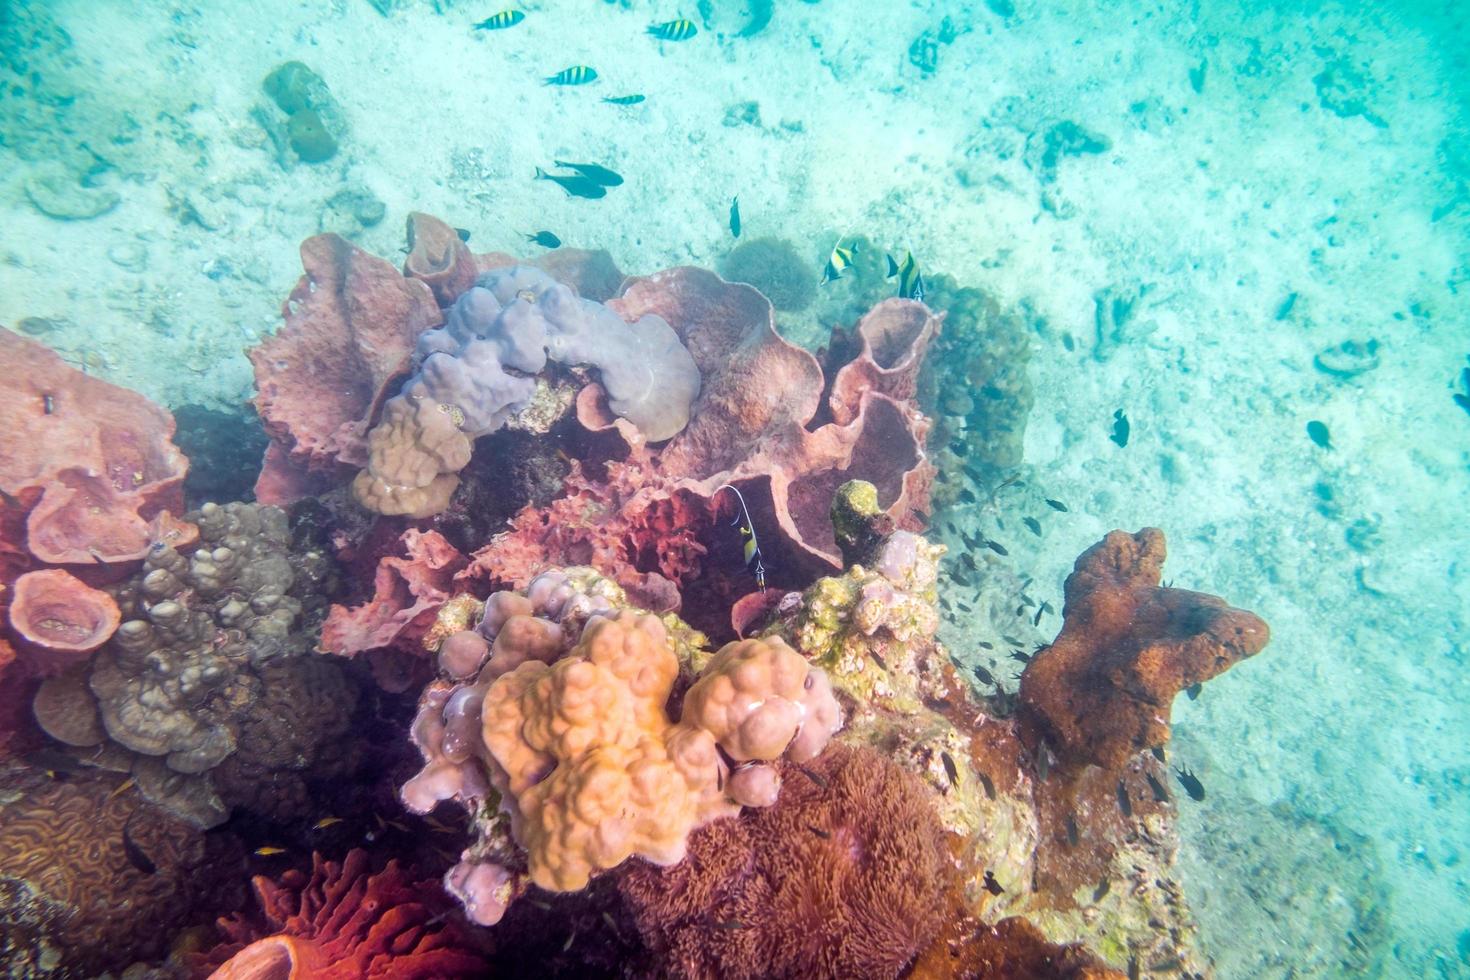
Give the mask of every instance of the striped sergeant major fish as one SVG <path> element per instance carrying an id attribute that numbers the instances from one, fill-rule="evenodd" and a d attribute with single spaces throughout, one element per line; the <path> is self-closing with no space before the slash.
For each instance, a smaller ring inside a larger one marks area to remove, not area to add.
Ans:
<path id="1" fill-rule="evenodd" d="M 586 84 L 598 79 L 598 74 L 593 68 L 583 65 L 577 65 L 565 69 L 545 78 L 545 84 L 562 86 Z"/>
<path id="2" fill-rule="evenodd" d="M 746 566 L 750 569 L 761 592 L 766 591 L 766 572 L 757 538 L 743 496 L 737 488 L 732 485 L 726 484 L 717 488 L 715 492 L 728 489 L 736 495 L 741 510 L 731 525 L 738 525 L 743 542 L 743 553 Z"/>
<path id="3" fill-rule="evenodd" d="M 695 24 L 687 19 L 677 19 L 653 25 L 646 30 L 648 34 L 662 41 L 683 41 L 694 37 L 698 32 Z"/>

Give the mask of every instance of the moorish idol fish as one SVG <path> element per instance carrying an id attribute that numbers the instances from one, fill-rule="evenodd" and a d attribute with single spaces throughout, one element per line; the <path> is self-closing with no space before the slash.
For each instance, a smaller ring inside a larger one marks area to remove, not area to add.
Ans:
<path id="1" fill-rule="evenodd" d="M 765 570 L 759 544 L 743 496 L 738 489 L 731 485 L 726 484 L 717 488 L 716 493 L 725 489 L 731 490 L 737 497 L 740 507 L 740 511 L 732 525 L 738 525 L 743 541 L 743 552 L 745 564 L 751 571 L 760 590 L 764 592 L 766 588 Z"/>

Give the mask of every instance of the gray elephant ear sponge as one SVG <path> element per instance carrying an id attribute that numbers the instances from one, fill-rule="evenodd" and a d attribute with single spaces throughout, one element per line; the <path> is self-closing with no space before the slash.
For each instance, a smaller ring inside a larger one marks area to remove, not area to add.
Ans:
<path id="1" fill-rule="evenodd" d="M 372 460 L 354 483 L 355 496 L 364 506 L 379 513 L 427 516 L 444 508 L 457 481 L 453 476 L 468 461 L 468 453 L 428 453 L 422 444 L 432 425 L 387 426 L 388 420 L 426 419 L 444 425 L 447 418 L 467 442 L 499 429 L 510 416 L 527 406 L 536 389 L 532 378 L 551 360 L 565 365 L 595 368 L 612 411 L 631 422 L 651 443 L 669 439 L 686 426 L 701 383 L 697 366 L 671 326 L 657 315 L 646 315 L 631 325 L 602 304 L 582 298 L 538 268 L 512 267 L 489 271 L 454 302 L 443 327 L 422 333 L 416 346 L 417 373 L 385 407 L 384 422 L 371 433 Z"/>

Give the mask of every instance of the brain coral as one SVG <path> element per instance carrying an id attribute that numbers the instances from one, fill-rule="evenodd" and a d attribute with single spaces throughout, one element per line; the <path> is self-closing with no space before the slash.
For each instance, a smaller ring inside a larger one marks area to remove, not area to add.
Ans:
<path id="1" fill-rule="evenodd" d="M 0 894 L 26 903 L 13 905 L 0 899 L 0 943 L 11 969 L 21 966 L 16 939 L 38 951 L 36 966 L 60 971 L 61 975 L 92 976 L 106 970 L 120 970 L 136 960 L 162 957 L 173 930 L 204 910 L 235 904 L 241 896 L 229 873 L 239 853 L 231 838 L 204 834 L 143 801 L 138 792 L 116 792 L 121 776 L 78 773 L 61 782 L 13 770 L 0 775 L 8 790 L 0 803 Z"/>

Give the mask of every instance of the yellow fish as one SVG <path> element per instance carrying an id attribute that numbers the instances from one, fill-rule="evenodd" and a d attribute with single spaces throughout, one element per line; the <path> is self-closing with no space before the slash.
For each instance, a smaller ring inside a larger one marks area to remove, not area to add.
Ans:
<path id="1" fill-rule="evenodd" d="M 342 823 L 344 819 L 333 816 L 328 816 L 317 821 L 312 828 L 314 830 L 324 830 L 338 823 Z"/>
<path id="2" fill-rule="evenodd" d="M 122 794 L 134 786 L 136 782 L 134 777 L 130 777 L 115 788 L 109 795 L 107 799 L 110 800 Z"/>
<path id="3" fill-rule="evenodd" d="M 565 69 L 545 79 L 545 83 L 559 86 L 588 84 L 597 79 L 598 74 L 593 68 L 583 65 L 577 65 Z"/>
<path id="4" fill-rule="evenodd" d="M 263 846 L 254 850 L 254 854 L 261 857 L 268 857 L 280 855 L 286 853 L 286 849 L 278 846 Z"/>

